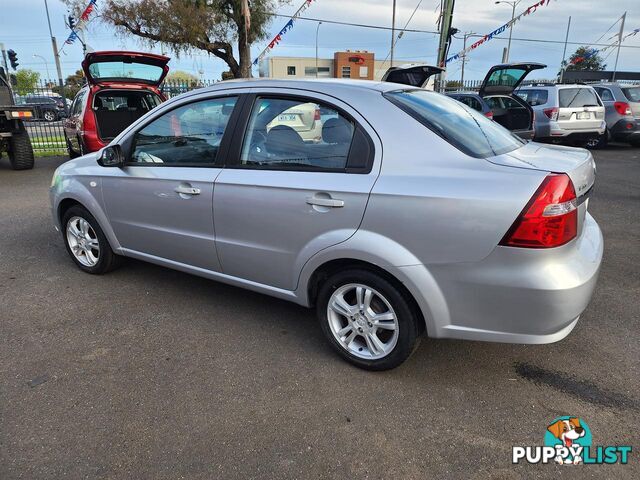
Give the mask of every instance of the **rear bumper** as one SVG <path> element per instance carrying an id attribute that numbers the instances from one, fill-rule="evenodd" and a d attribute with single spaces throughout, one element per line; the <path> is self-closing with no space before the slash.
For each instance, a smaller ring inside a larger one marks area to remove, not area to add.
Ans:
<path id="1" fill-rule="evenodd" d="M 634 119 L 621 119 L 614 124 L 609 130 L 612 139 L 624 142 L 628 141 L 632 138 L 640 138 L 640 130 L 638 130 L 638 122 Z"/>
<path id="2" fill-rule="evenodd" d="M 594 219 L 588 213 L 585 218 L 582 234 L 575 240 L 561 247 L 545 250 L 504 247 L 498 247 L 485 259 L 476 263 L 432 265 L 427 268 L 438 286 L 446 308 L 438 308 L 439 317 L 435 315 L 427 319 L 427 329 L 430 336 L 435 337 L 515 343 L 538 344 L 559 341 L 571 332 L 578 319 L 589 303 L 596 284 L 603 253 L 603 239 L 600 229 Z M 419 304 L 429 303 L 430 291 L 423 289 L 424 296 L 419 300 Z M 422 266 L 402 267 L 406 274 L 409 269 L 426 268 Z"/>

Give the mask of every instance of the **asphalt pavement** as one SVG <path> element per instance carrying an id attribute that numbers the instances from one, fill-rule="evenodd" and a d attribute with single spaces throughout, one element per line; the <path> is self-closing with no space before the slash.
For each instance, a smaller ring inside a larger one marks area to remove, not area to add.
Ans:
<path id="1" fill-rule="evenodd" d="M 428 479 L 629 478 L 640 478 L 640 343 L 640 149 L 613 146 L 595 153 L 599 177 L 588 208 L 604 230 L 605 258 L 594 298 L 573 332 L 563 341 L 549 345 L 529 346 L 425 339 L 414 356 L 398 369 L 381 373 L 365 372 L 342 362 L 325 343 L 312 311 L 284 301 L 130 259 L 118 270 L 102 277 L 87 275 L 73 265 L 52 225 L 47 192 L 54 168 L 65 160 L 38 158 L 34 171 L 10 171 L 6 157 L 0 160 L 0 479 L 108 478 L 145 479 L 308 479 L 315 478 Z M 558 415 L 577 415 L 589 424 L 595 445 L 632 445 L 629 465 L 511 465 L 511 446 L 541 445 L 547 425 Z"/>

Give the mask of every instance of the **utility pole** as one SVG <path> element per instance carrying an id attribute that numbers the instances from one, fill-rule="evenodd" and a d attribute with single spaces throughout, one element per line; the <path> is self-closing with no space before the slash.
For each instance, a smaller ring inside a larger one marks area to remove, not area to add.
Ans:
<path id="1" fill-rule="evenodd" d="M 509 57 L 512 37 L 513 25 L 513 21 L 515 17 L 515 9 L 522 0 L 515 0 L 511 1 L 505 0 L 499 0 L 494 2 L 497 4 L 505 3 L 512 6 L 512 14 L 509 32 L 508 44 L 506 50 L 503 51 L 503 57 L 502 62 L 507 64 Z"/>
<path id="2" fill-rule="evenodd" d="M 7 80 L 10 84 L 9 79 L 9 71 L 6 54 L 5 48 L 3 43 L 0 43 L 0 48 L 2 55 L 5 73 L 7 77 Z"/>
<path id="3" fill-rule="evenodd" d="M 567 45 L 571 22 L 571 16 L 569 16 L 568 21 L 567 29 L 566 31 L 565 40 L 562 59 L 561 66 L 559 82 L 562 83 L 564 74 L 566 68 L 565 63 Z"/>
<path id="4" fill-rule="evenodd" d="M 617 68 L 619 55 L 622 41 L 622 39 L 627 12 L 625 11 L 623 15 L 619 32 L 618 46 L 616 56 L 613 73 L 612 76 L 612 82 L 616 80 L 615 79 Z"/>
<path id="5" fill-rule="evenodd" d="M 315 46 L 315 75 L 317 79 L 318 77 L 318 40 L 319 28 L 322 23 L 320 20 L 317 25 L 316 31 Z"/>
<path id="6" fill-rule="evenodd" d="M 437 58 L 437 65 L 444 68 L 446 67 L 446 57 L 451 36 L 450 37 L 450 32 L 452 21 L 453 11 L 455 0 L 442 0 L 442 4 L 440 22 L 440 35 Z M 440 91 L 444 90 L 445 84 L 445 72 L 438 75 L 439 81 L 435 91 Z"/>
<path id="7" fill-rule="evenodd" d="M 64 89 L 64 84 L 62 76 L 62 73 L 56 39 L 53 34 L 50 19 L 48 7 L 47 0 L 44 0 L 45 7 L 50 35 L 52 43 L 52 47 L 57 71 L 59 84 L 60 88 L 60 93 L 63 99 L 65 113 L 68 113 L 66 99 Z"/>
<path id="8" fill-rule="evenodd" d="M 467 60 L 466 58 L 467 54 L 463 53 L 462 58 L 461 77 L 461 86 L 463 89 L 464 85 L 464 79 L 465 65 Z M 463 33 L 463 52 L 466 50 L 467 41 L 468 37 L 475 34 L 475 32 L 467 32 Z"/>
<path id="9" fill-rule="evenodd" d="M 396 6 L 396 0 L 393 0 L 392 23 L 391 36 L 390 59 L 390 67 L 393 67 L 394 57 L 395 32 L 395 28 Z"/>

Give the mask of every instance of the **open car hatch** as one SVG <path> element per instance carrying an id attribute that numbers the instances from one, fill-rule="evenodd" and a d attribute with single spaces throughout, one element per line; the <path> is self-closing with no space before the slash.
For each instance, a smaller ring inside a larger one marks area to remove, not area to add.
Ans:
<path id="1" fill-rule="evenodd" d="M 421 88 L 425 87 L 430 77 L 436 74 L 443 72 L 445 68 L 424 64 L 406 64 L 396 67 L 392 67 L 387 70 L 382 78 L 382 81 L 403 84 Z"/>
<path id="2" fill-rule="evenodd" d="M 88 52 L 82 63 L 82 67 L 88 82 L 93 85 L 104 83 L 128 83 L 152 85 L 157 86 L 163 81 L 169 70 L 168 63 L 170 58 L 162 55 L 146 53 L 119 51 Z"/>
<path id="3" fill-rule="evenodd" d="M 519 86 L 524 79 L 531 71 L 546 68 L 547 65 L 539 63 L 510 63 L 508 64 L 502 64 L 491 67 L 484 79 L 479 91 L 480 96 L 495 95 L 511 95 L 515 89 Z"/>

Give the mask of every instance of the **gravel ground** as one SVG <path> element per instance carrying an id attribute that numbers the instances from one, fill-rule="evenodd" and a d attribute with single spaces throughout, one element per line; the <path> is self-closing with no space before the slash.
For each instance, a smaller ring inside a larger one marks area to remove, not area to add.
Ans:
<path id="1" fill-rule="evenodd" d="M 640 149 L 613 146 L 597 152 L 598 182 L 589 209 L 603 229 L 606 242 L 604 264 L 593 300 L 573 332 L 565 340 L 552 345 L 528 346 L 455 341 L 424 341 L 414 356 L 396 371 L 367 373 L 345 364 L 326 346 L 312 311 L 276 299 L 141 262 L 129 261 L 120 269 L 104 277 L 84 274 L 72 264 L 51 224 L 47 190 L 53 170 L 64 158 L 38 159 L 34 171 L 12 172 L 4 158 L 0 163 L 0 479 L 104 478 L 195 479 L 379 478 L 500 479 L 554 478 L 578 473 L 581 478 L 640 478 L 638 452 L 632 452 L 629 465 L 597 466 L 511 465 L 512 445 L 541 445 L 546 426 L 558 415 L 577 415 L 588 422 L 596 445 L 631 444 L 636 450 L 640 425 L 640 273 Z"/>

